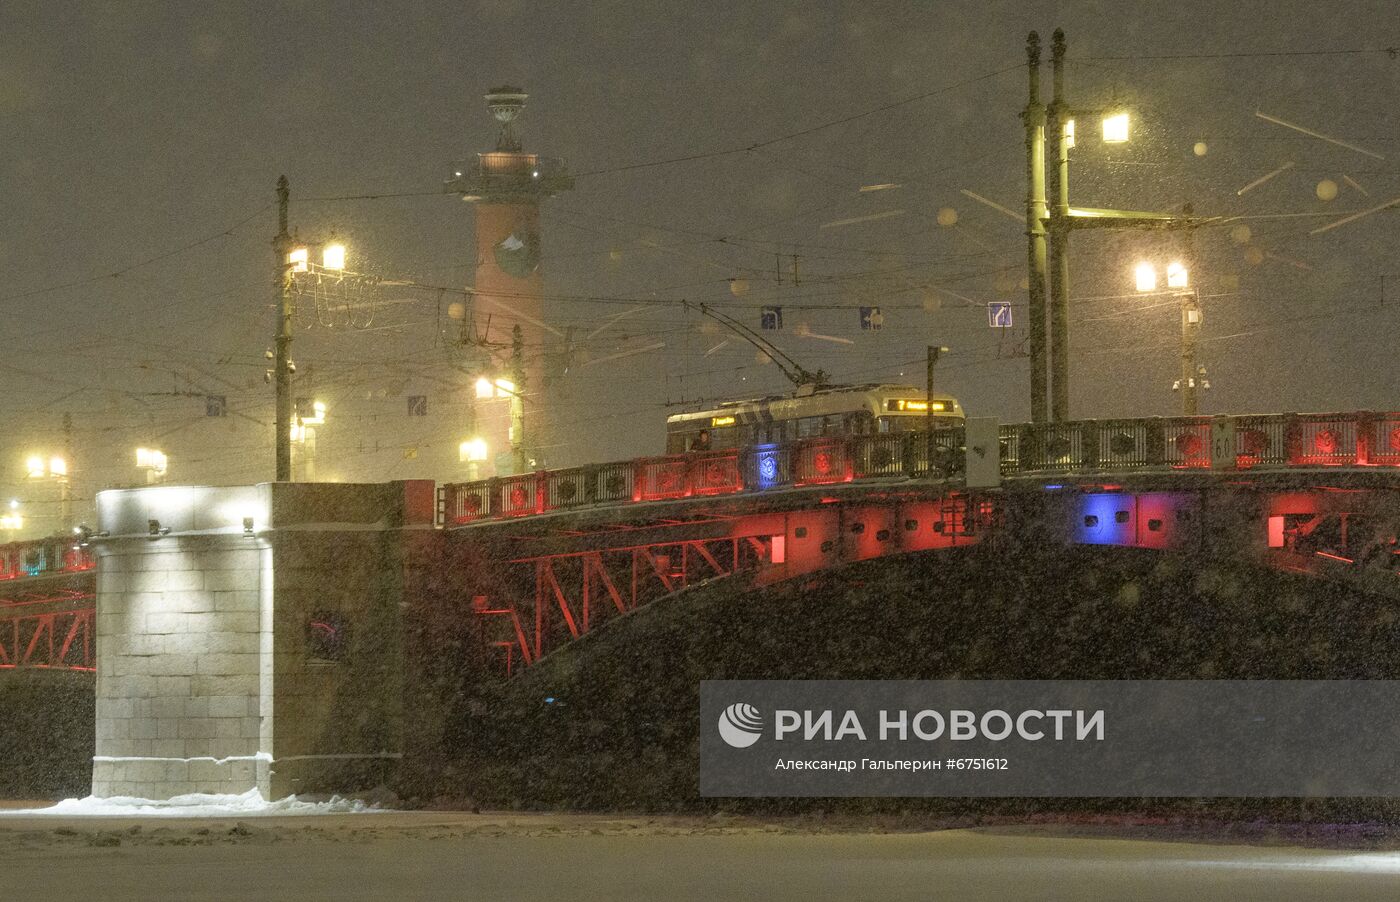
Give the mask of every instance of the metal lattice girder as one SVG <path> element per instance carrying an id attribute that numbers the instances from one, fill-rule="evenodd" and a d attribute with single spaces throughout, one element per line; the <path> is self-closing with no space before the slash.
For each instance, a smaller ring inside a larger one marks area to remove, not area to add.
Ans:
<path id="1" fill-rule="evenodd" d="M 528 608 L 511 601 L 488 602 L 486 596 L 478 596 L 474 610 L 479 617 L 503 620 L 508 625 L 507 638 L 494 640 L 496 645 L 509 646 L 508 655 L 512 660 L 516 653 L 527 666 L 547 652 L 553 632 L 560 631 L 570 640 L 582 637 L 599 623 L 602 610 L 622 615 L 644 604 L 683 589 L 695 580 L 730 576 L 747 566 L 754 567 L 767 558 L 769 549 L 762 539 L 750 536 L 727 536 L 718 538 L 673 540 L 649 544 L 551 554 L 515 559 L 510 563 L 531 569 L 534 591 Z M 533 636 L 526 636 L 524 623 L 533 621 Z"/>
<path id="2" fill-rule="evenodd" d="M 91 608 L 74 610 L 32 614 L 0 615 L 0 669 L 31 668 L 96 671 L 93 637 L 94 612 Z"/>

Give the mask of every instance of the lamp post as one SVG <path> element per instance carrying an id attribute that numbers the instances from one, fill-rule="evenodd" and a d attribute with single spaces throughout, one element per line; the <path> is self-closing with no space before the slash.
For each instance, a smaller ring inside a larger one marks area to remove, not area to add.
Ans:
<path id="1" fill-rule="evenodd" d="M 1211 388 L 1205 368 L 1197 363 L 1196 353 L 1203 316 L 1198 289 L 1192 284 L 1187 265 L 1174 261 L 1168 264 L 1166 271 L 1166 285 L 1168 292 L 1179 297 L 1181 328 L 1179 377 L 1173 385 L 1173 390 L 1182 392 L 1182 415 L 1195 416 L 1199 411 L 1199 391 Z M 1156 292 L 1158 282 L 1156 266 L 1142 261 L 1135 269 L 1135 286 L 1139 292 Z"/>
<path id="2" fill-rule="evenodd" d="M 319 270 L 341 272 L 345 269 L 346 247 L 338 241 L 322 245 L 322 261 L 319 265 L 311 263 L 309 248 L 295 239 L 288 230 L 289 184 L 284 174 L 278 179 L 277 186 L 279 230 L 273 241 L 279 299 L 274 353 L 276 481 L 283 482 L 292 480 L 292 458 L 293 402 L 290 379 L 296 369 L 290 355 L 293 336 L 295 274 Z"/>
<path id="3" fill-rule="evenodd" d="M 289 185 L 286 175 L 281 175 L 277 184 L 279 230 L 273 241 L 279 301 L 275 339 L 275 412 L 276 482 L 291 481 L 291 447 L 292 403 L 290 379 L 291 371 L 290 350 L 292 342 L 293 302 L 293 242 L 288 230 Z"/>
<path id="4" fill-rule="evenodd" d="M 1028 184 L 1027 219 L 1030 296 L 1030 328 L 1032 416 L 1044 412 L 1044 354 L 1036 354 L 1044 345 L 1045 315 L 1043 286 L 1049 269 L 1049 361 L 1050 419 L 1060 422 L 1070 419 L 1069 240 L 1072 230 L 1086 228 L 1181 229 L 1194 228 L 1207 220 L 1158 213 L 1071 207 L 1069 199 L 1069 150 L 1075 145 L 1075 119 L 1094 116 L 1101 118 L 1103 143 L 1114 144 L 1129 140 L 1131 116 L 1121 109 L 1075 110 L 1069 105 L 1064 83 L 1064 63 L 1067 49 L 1063 30 L 1055 30 L 1052 45 L 1053 98 L 1041 121 L 1038 92 L 1039 76 L 1039 38 L 1033 31 L 1027 42 L 1031 96 L 1025 112 Z M 1045 132 L 1048 128 L 1054 136 L 1056 151 L 1054 161 L 1056 174 L 1052 202 L 1044 202 Z M 1048 236 L 1048 267 L 1045 262 L 1045 240 Z"/>
<path id="5" fill-rule="evenodd" d="M 1022 114 L 1026 132 L 1027 173 L 1026 222 L 1028 241 L 1028 287 L 1031 420 L 1035 423 L 1044 422 L 1047 416 L 1046 309 L 1047 248 L 1046 243 L 1045 148 L 1046 107 L 1040 102 L 1039 88 L 1040 47 L 1038 33 L 1030 32 L 1027 42 L 1028 74 L 1029 89 L 1027 106 Z"/>

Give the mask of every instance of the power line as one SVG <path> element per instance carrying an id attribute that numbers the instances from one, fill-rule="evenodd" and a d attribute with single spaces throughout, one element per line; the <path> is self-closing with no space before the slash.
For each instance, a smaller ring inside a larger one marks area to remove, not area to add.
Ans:
<path id="1" fill-rule="evenodd" d="M 1088 56 L 1068 61 L 1117 61 L 1121 62 L 1183 60 L 1288 57 L 1341 56 L 1353 55 L 1384 54 L 1393 59 L 1400 55 L 1400 47 L 1391 46 L 1383 48 L 1366 48 L 1315 50 L 1257 51 L 1199 53 L 1151 54 Z"/>
<path id="2" fill-rule="evenodd" d="M 173 249 L 126 266 L 112 272 L 54 285 L 29 290 L 0 298 L 0 302 L 9 302 L 120 277 L 140 268 L 186 252 L 223 237 L 227 237 L 271 208 L 271 203 L 261 207 L 253 213 L 222 230 Z"/>
<path id="3" fill-rule="evenodd" d="M 1021 63 L 1003 68 L 860 112 L 750 144 L 711 151 L 598 169 L 577 173 L 575 177 L 581 177 L 630 171 L 746 153 L 864 118 L 999 76 L 1008 72 L 1023 68 Z"/>

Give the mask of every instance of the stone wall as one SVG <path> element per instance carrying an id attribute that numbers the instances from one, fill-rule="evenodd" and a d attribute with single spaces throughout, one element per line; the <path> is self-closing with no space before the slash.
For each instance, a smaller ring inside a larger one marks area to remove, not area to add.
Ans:
<path id="1" fill-rule="evenodd" d="M 161 798 L 188 792 L 239 793 L 255 788 L 271 799 L 297 792 L 342 791 L 371 786 L 387 778 L 401 754 L 402 666 L 400 615 L 405 531 L 432 529 L 432 483 L 411 482 L 380 485 L 278 484 L 231 488 L 159 487 L 104 492 L 99 495 L 97 635 L 98 672 L 93 794 Z"/>

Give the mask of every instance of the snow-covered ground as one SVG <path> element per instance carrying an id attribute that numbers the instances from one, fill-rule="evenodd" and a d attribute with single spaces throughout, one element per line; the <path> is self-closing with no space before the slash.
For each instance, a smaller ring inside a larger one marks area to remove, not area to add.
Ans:
<path id="1" fill-rule="evenodd" d="M 883 900 L 1124 899 L 1238 902 L 1299 899 L 1394 900 L 1400 880 L 1400 853 L 1129 838 L 1110 830 L 1096 836 L 1070 836 L 1044 828 L 881 833 L 841 832 L 722 819 L 411 812 L 389 812 L 376 816 L 270 817 L 251 824 L 239 818 L 169 819 L 23 816 L 0 820 L 1 898 L 35 902 L 96 898 L 106 902 L 254 900 L 517 900 L 762 900 L 878 899 Z"/>
<path id="2" fill-rule="evenodd" d="M 236 816 L 347 814 L 379 812 L 388 810 L 360 800 L 335 797 L 320 801 L 304 800 L 291 796 L 278 800 L 265 800 L 255 788 L 241 794 L 186 794 L 163 800 L 122 797 L 67 799 L 50 806 L 7 810 L 0 809 L 0 819 L 60 816 L 64 817 L 83 816 L 116 817 L 148 816 L 192 818 L 214 818 Z"/>

